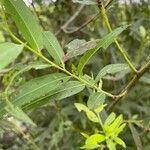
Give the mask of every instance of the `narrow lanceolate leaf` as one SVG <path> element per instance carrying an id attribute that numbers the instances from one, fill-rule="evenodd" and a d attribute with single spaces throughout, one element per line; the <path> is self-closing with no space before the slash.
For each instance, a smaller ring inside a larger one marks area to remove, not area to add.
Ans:
<path id="1" fill-rule="evenodd" d="M 104 126 L 109 125 L 113 122 L 116 117 L 116 115 L 113 111 L 107 118 L 105 121 Z"/>
<path id="2" fill-rule="evenodd" d="M 137 150 L 143 150 L 144 147 L 143 147 L 141 139 L 138 132 L 134 126 L 130 123 L 129 126 L 134 140 Z"/>
<path id="3" fill-rule="evenodd" d="M 88 5 L 92 5 L 97 4 L 95 0 L 73 0 L 74 3 L 78 3 Z"/>
<path id="4" fill-rule="evenodd" d="M 83 54 L 90 49 L 92 49 L 96 47 L 96 41 L 90 41 L 86 42 L 85 40 L 76 39 L 72 41 L 64 47 L 68 48 L 67 49 L 67 52 L 64 57 L 64 61 L 66 61 L 71 58 L 74 57 L 79 56 L 77 55 L 81 55 Z"/>
<path id="5" fill-rule="evenodd" d="M 22 52 L 23 48 L 23 47 L 22 45 L 18 45 L 13 43 L 1 43 L 0 46 L 0 70 L 4 68 L 16 59 L 18 55 Z"/>
<path id="6" fill-rule="evenodd" d="M 114 30 L 110 33 L 108 34 L 103 38 L 98 41 L 97 46 L 95 49 L 92 49 L 88 51 L 81 57 L 77 70 L 80 76 L 81 74 L 82 76 L 82 72 L 84 67 L 95 53 L 101 48 L 105 49 L 112 43 L 113 43 L 115 38 L 128 27 L 127 24 L 126 26 L 120 27 Z"/>
<path id="7" fill-rule="evenodd" d="M 9 89 L 13 82 L 15 78 L 21 74 L 23 74 L 25 72 L 29 71 L 31 69 L 39 70 L 40 69 L 44 69 L 50 67 L 51 67 L 51 65 L 39 62 L 35 62 L 27 65 L 23 65 L 19 66 L 19 65 L 14 68 L 14 70 L 16 70 L 18 71 L 14 73 L 10 79 L 9 83 L 7 87 L 7 91 Z"/>
<path id="8" fill-rule="evenodd" d="M 110 64 L 106 66 L 102 69 L 100 71 L 96 77 L 95 81 L 97 82 L 98 81 L 106 75 L 109 74 L 114 74 L 125 70 L 129 69 L 128 65 L 126 64 Z"/>
<path id="9" fill-rule="evenodd" d="M 45 75 L 41 77 L 36 78 L 27 82 L 19 88 L 19 94 L 13 99 L 12 103 L 17 106 L 22 106 L 27 103 L 29 103 L 33 100 L 44 96 L 59 86 L 64 82 L 71 78 L 61 73 L 53 73 L 55 74 Z"/>
<path id="10" fill-rule="evenodd" d="M 56 62 L 58 64 L 63 64 L 61 65 L 65 64 L 63 62 L 64 53 L 63 50 L 60 45 L 56 37 L 49 31 L 45 31 L 44 33 L 43 31 L 43 35 L 44 45 L 45 47 L 49 53 L 53 58 Z"/>
<path id="11" fill-rule="evenodd" d="M 5 8 L 7 13 L 9 13 L 12 17 L 12 18 L 15 22 L 17 26 L 24 38 L 30 45 L 33 49 L 40 51 L 43 47 L 43 41 L 41 29 L 35 17 L 30 10 L 23 1 L 24 0 L 3 0 L 3 4 Z"/>
<path id="12" fill-rule="evenodd" d="M 49 92 L 48 95 L 45 96 L 38 99 L 36 99 L 32 101 L 28 104 L 23 106 L 24 109 L 27 110 L 37 107 L 41 106 L 53 100 L 61 100 L 68 97 L 72 96 L 82 91 L 85 87 L 85 85 L 77 81 L 69 81 L 65 83 L 64 83 L 55 89 Z"/>
<path id="13" fill-rule="evenodd" d="M 28 117 L 28 115 L 23 112 L 21 108 L 14 106 L 12 103 L 8 102 L 7 101 L 7 106 L 5 107 L 5 111 L 6 110 L 8 114 L 12 115 L 14 117 L 19 120 L 30 124 L 36 126 L 34 122 Z"/>
<path id="14" fill-rule="evenodd" d="M 104 103 L 106 97 L 104 93 L 100 92 L 95 92 L 97 93 L 92 93 L 89 98 L 87 104 L 89 108 L 89 109 L 93 109 L 93 110 L 100 106 L 100 105 Z"/>

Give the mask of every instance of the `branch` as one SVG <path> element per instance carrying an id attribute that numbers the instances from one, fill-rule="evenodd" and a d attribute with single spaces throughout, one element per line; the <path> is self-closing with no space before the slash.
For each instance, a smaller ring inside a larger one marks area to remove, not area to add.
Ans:
<path id="1" fill-rule="evenodd" d="M 121 93 L 126 93 L 127 94 L 135 85 L 144 74 L 146 72 L 150 69 L 150 60 L 142 67 L 141 68 L 137 73 L 137 74 L 134 75 L 132 79 L 122 91 Z M 109 113 L 111 109 L 112 110 L 114 107 L 123 97 L 118 97 L 120 98 L 116 98 L 115 101 L 113 101 L 109 107 L 108 106 L 107 110 Z"/>

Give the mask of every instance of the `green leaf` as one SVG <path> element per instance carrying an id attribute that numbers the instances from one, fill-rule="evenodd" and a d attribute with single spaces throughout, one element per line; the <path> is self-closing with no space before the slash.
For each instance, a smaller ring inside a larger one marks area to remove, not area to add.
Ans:
<path id="1" fill-rule="evenodd" d="M 94 1 L 96 0 L 73 0 L 74 3 L 78 3 L 87 5 L 91 5 L 98 4 Z"/>
<path id="2" fill-rule="evenodd" d="M 104 141 L 105 141 L 105 136 L 101 134 L 95 134 L 91 135 L 88 139 L 87 137 L 86 143 L 87 145 L 94 144 L 98 144 Z"/>
<path id="3" fill-rule="evenodd" d="M 50 98 L 50 99 L 55 100 L 59 100 L 63 99 L 67 97 L 69 97 L 78 93 L 82 91 L 85 87 L 85 85 L 77 81 L 72 81 L 68 82 L 64 84 L 52 91 L 53 94 L 52 95 Z"/>
<path id="4" fill-rule="evenodd" d="M 84 111 L 85 112 L 89 111 L 88 107 L 80 103 L 76 103 L 74 104 L 77 109 L 79 112 Z"/>
<path id="5" fill-rule="evenodd" d="M 100 92 L 94 92 L 96 93 L 92 93 L 89 98 L 87 102 L 88 107 L 93 110 L 94 109 L 95 109 L 99 106 L 104 103 L 106 97 L 104 93 Z"/>
<path id="6" fill-rule="evenodd" d="M 107 118 L 105 121 L 104 126 L 106 125 L 110 125 L 114 120 L 116 116 L 116 115 L 113 111 Z"/>
<path id="7" fill-rule="evenodd" d="M 65 83 L 64 83 L 55 89 L 49 92 L 48 95 L 45 96 L 38 99 L 36 99 L 32 101 L 28 104 L 22 107 L 26 110 L 41 106 L 49 102 L 49 101 L 56 100 L 60 100 L 76 94 L 83 90 L 85 87 L 85 85 L 80 83 L 81 82 L 75 81 L 69 81 Z"/>
<path id="8" fill-rule="evenodd" d="M 108 139 L 106 141 L 108 149 L 111 150 L 116 150 L 116 142 L 115 144 L 112 140 Z"/>
<path id="9" fill-rule="evenodd" d="M 21 32 L 26 41 L 28 42 L 33 49 L 40 51 L 43 47 L 43 41 L 41 29 L 35 17 L 30 10 L 23 1 L 24 0 L 4 0 L 2 1 L 7 13 L 9 13 L 12 17 L 12 18 L 15 22 L 18 28 Z"/>
<path id="10" fill-rule="evenodd" d="M 27 82 L 19 88 L 19 94 L 15 96 L 15 98 L 13 100 L 13 104 L 17 106 L 22 106 L 27 103 L 31 102 L 31 101 L 40 97 L 42 97 L 49 93 L 49 92 L 53 90 L 59 86 L 69 78 L 71 78 L 61 73 L 53 73 L 55 74 L 46 75 L 36 78 Z"/>
<path id="11" fill-rule="evenodd" d="M 94 134 L 89 137 L 87 139 L 84 146 L 81 147 L 81 149 L 94 149 L 100 147 L 99 144 L 100 143 L 104 141 L 105 141 L 105 136 L 101 134 Z"/>
<path id="12" fill-rule="evenodd" d="M 60 45 L 56 37 L 49 31 L 45 31 L 44 33 L 43 31 L 44 45 L 45 47 L 49 53 L 53 58 L 56 62 L 58 64 L 62 64 L 62 65 L 64 64 L 63 60 L 64 54 L 63 50 Z"/>
<path id="13" fill-rule="evenodd" d="M 134 142 L 136 146 L 137 150 L 142 150 L 144 148 L 140 137 L 138 132 L 134 126 L 130 123 L 129 126 L 130 129 L 134 140 Z"/>
<path id="14" fill-rule="evenodd" d="M 95 81 L 96 79 L 96 83 L 98 81 L 106 75 L 109 74 L 114 74 L 125 70 L 129 69 L 129 66 L 126 64 L 110 64 L 106 66 L 102 69 L 100 71 L 96 77 Z"/>
<path id="15" fill-rule="evenodd" d="M 22 45 L 18 45 L 13 43 L 1 43 L 0 46 L 0 70 L 4 68 L 8 65 L 15 60 L 22 51 L 23 50 L 23 46 Z"/>
<path id="16" fill-rule="evenodd" d="M 92 56 L 99 48 L 95 48 L 95 49 L 88 50 L 81 58 L 77 68 L 77 73 L 78 71 L 79 76 L 82 76 L 83 73 L 82 72 L 84 67 L 88 62 Z"/>
<path id="17" fill-rule="evenodd" d="M 8 89 L 12 84 L 15 78 L 19 75 L 25 72 L 30 70 L 31 69 L 37 69 L 35 70 L 44 69 L 50 67 L 51 67 L 51 65 L 39 62 L 35 62 L 27 65 L 25 65 L 22 66 L 21 64 L 21 69 L 18 70 L 20 71 L 18 71 L 12 75 L 12 76 L 7 87 L 7 91 Z M 18 66 L 14 68 L 15 69 L 19 68 L 18 67 Z"/>
<path id="18" fill-rule="evenodd" d="M 123 140 L 117 137 L 113 140 L 115 140 L 115 142 L 125 148 L 126 148 L 126 143 L 125 145 L 124 141 L 121 141 Z"/>
<path id="19" fill-rule="evenodd" d="M 82 75 L 82 71 L 84 67 L 93 55 L 101 48 L 105 49 L 112 43 L 113 43 L 115 38 L 129 26 L 126 25 L 122 27 L 120 27 L 114 30 L 110 33 L 108 34 L 104 37 L 98 41 L 97 46 L 95 49 L 88 50 L 81 58 L 79 63 L 78 68 L 77 70 L 79 75 Z"/>
<path id="20" fill-rule="evenodd" d="M 112 129 L 117 130 L 117 129 L 123 122 L 123 116 L 121 115 L 119 115 L 110 126 L 111 126 Z"/>
<path id="21" fill-rule="evenodd" d="M 98 123 L 99 121 L 99 120 L 95 113 L 91 111 L 90 111 L 88 107 L 80 103 L 75 103 L 75 106 L 79 112 L 84 111 L 86 114 L 89 120 L 92 120 L 90 121 Z"/>
<path id="22" fill-rule="evenodd" d="M 6 111 L 11 115 L 17 119 L 21 121 L 23 121 L 30 124 L 34 126 L 36 126 L 34 122 L 23 112 L 21 108 L 14 106 L 12 103 L 8 102 L 7 101 L 7 106 L 5 108 Z"/>
<path id="23" fill-rule="evenodd" d="M 92 49 L 96 47 L 96 41 L 90 41 L 86 42 L 85 40 L 76 39 L 72 41 L 64 47 L 66 47 L 67 48 L 67 52 L 64 57 L 65 61 L 73 57 L 84 54 L 87 50 Z"/>

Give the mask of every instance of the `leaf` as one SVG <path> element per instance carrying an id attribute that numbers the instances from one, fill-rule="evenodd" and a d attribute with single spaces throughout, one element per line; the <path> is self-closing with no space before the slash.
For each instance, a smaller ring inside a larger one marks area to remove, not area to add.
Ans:
<path id="1" fill-rule="evenodd" d="M 0 46 L 0 70 L 4 68 L 8 65 L 15 60 L 22 51 L 23 50 L 23 46 L 22 45 L 18 45 L 13 43 L 1 43 Z"/>
<path id="2" fill-rule="evenodd" d="M 107 74 L 114 74 L 125 70 L 129 69 L 129 66 L 126 64 L 110 64 L 101 69 L 97 76 L 96 77 L 95 81 L 97 82 Z"/>
<path id="3" fill-rule="evenodd" d="M 113 140 L 115 140 L 115 142 L 125 148 L 126 148 L 126 145 L 123 140 L 117 137 Z"/>
<path id="4" fill-rule="evenodd" d="M 51 67 L 51 65 L 43 63 L 37 62 L 35 62 L 30 64 L 22 66 L 21 65 L 21 69 L 15 73 L 13 75 L 11 78 L 7 87 L 7 91 L 8 89 L 12 84 L 15 78 L 19 75 L 25 72 L 31 70 L 29 69 L 33 69 L 32 68 L 37 70 L 46 68 Z M 18 65 L 17 67 L 14 69 L 17 69 Z"/>
<path id="5" fill-rule="evenodd" d="M 90 41 L 86 42 L 85 40 L 76 39 L 72 41 L 64 47 L 68 48 L 67 49 L 67 52 L 64 57 L 64 61 L 66 61 L 71 58 L 76 56 L 84 54 L 87 50 L 92 49 L 96 47 L 96 41 Z"/>
<path id="6" fill-rule="evenodd" d="M 117 130 L 118 127 L 122 124 L 123 120 L 123 116 L 121 115 L 119 115 L 110 126 L 112 129 Z"/>
<path id="7" fill-rule="evenodd" d="M 114 30 L 110 33 L 106 35 L 106 36 L 99 40 L 98 44 L 97 42 L 97 47 L 94 49 L 88 50 L 81 58 L 77 69 L 78 73 L 81 77 L 82 74 L 82 71 L 84 67 L 93 55 L 101 48 L 105 49 L 112 43 L 113 43 L 115 38 L 128 27 L 128 25 L 124 25 L 126 26 L 120 27 Z"/>
<path id="8" fill-rule="evenodd" d="M 34 126 L 36 126 L 36 124 L 23 112 L 21 108 L 14 106 L 12 103 L 8 102 L 7 103 L 7 107 L 6 105 L 5 109 L 9 114 L 13 116 L 19 120 L 30 124 Z"/>
<path id="9" fill-rule="evenodd" d="M 104 140 L 105 142 L 105 136 L 101 134 L 94 134 L 89 137 L 87 139 L 84 146 L 81 147 L 81 149 L 94 149 L 99 147 L 99 143 L 103 142 Z"/>
<path id="10" fill-rule="evenodd" d="M 72 81 L 68 82 L 63 85 L 62 85 L 51 92 L 53 92 L 53 93 L 51 97 L 50 98 L 50 99 L 55 100 L 60 100 L 65 98 L 76 94 L 82 91 L 85 87 L 85 85 L 77 81 Z"/>
<path id="11" fill-rule="evenodd" d="M 85 112 L 89 111 L 88 107 L 80 103 L 76 103 L 74 104 L 77 109 L 79 112 L 84 111 Z"/>
<path id="12" fill-rule="evenodd" d="M 40 51 L 43 47 L 43 41 L 41 29 L 35 17 L 30 10 L 23 1 L 24 0 L 4 0 L 2 1 L 7 13 L 9 13 L 12 17 L 12 18 L 15 22 L 18 28 L 21 32 L 24 38 L 30 45 L 33 49 Z"/>
<path id="13" fill-rule="evenodd" d="M 98 116 L 97 118 L 96 114 L 91 111 L 90 111 L 88 107 L 80 103 L 75 103 L 75 106 L 79 112 L 84 111 L 86 114 L 89 120 L 92 120 L 90 121 L 98 123 L 99 121 Z"/>
<path id="14" fill-rule="evenodd" d="M 69 79 L 71 77 L 66 76 L 65 74 L 59 73 L 53 73 L 53 74 L 41 76 L 42 77 L 35 78 L 27 82 L 20 87 L 18 91 L 19 91 L 19 94 L 15 96 L 14 101 L 13 99 L 13 104 L 16 106 L 22 106 L 27 103 L 30 103 L 31 101 L 40 97 L 42 97 L 49 93 L 49 92 L 53 90 L 59 86 L 65 81 Z"/>
<path id="15" fill-rule="evenodd" d="M 136 129 L 132 124 L 129 124 L 130 129 L 135 143 L 137 150 L 142 150 L 143 148 L 142 142 L 140 138 L 139 134 Z"/>
<path id="16" fill-rule="evenodd" d="M 76 94 L 83 90 L 85 87 L 85 85 L 80 83 L 81 82 L 75 81 L 69 81 L 67 82 L 60 85 L 60 86 L 53 90 L 48 93 L 49 94 L 45 96 L 38 99 L 36 99 L 32 101 L 28 104 L 24 106 L 22 107 L 27 110 L 33 108 L 41 106 L 49 102 L 49 101 L 56 100 L 60 100 Z"/>
<path id="17" fill-rule="evenodd" d="M 49 53 L 53 58 L 56 62 L 58 64 L 62 64 L 63 66 L 64 62 L 63 61 L 64 53 L 56 37 L 49 31 L 45 31 L 44 33 L 43 31 L 44 45 L 45 47 Z"/>
<path id="18" fill-rule="evenodd" d="M 98 144 L 104 141 L 105 141 L 105 136 L 101 134 L 95 134 L 91 135 L 88 139 L 87 137 L 86 143 L 87 145 L 94 144 Z"/>
<path id="19" fill-rule="evenodd" d="M 116 150 L 116 142 L 115 144 L 112 140 L 108 139 L 106 141 L 108 149 L 111 150 Z"/>
<path id="20" fill-rule="evenodd" d="M 104 126 L 109 125 L 113 122 L 116 116 L 116 115 L 113 111 L 107 118 L 105 121 Z"/>
<path id="21" fill-rule="evenodd" d="M 87 102 L 87 104 L 90 110 L 91 109 L 95 109 L 99 106 L 103 104 L 106 97 L 104 93 L 100 92 L 94 92 L 96 93 L 92 93 L 89 98 Z"/>
<path id="22" fill-rule="evenodd" d="M 92 56 L 99 48 L 95 48 L 95 49 L 88 50 L 81 58 L 77 68 L 77 73 L 78 71 L 79 76 L 82 76 L 82 71 L 84 67 L 88 62 Z"/>
<path id="23" fill-rule="evenodd" d="M 73 0 L 74 3 L 78 3 L 87 5 L 91 5 L 98 4 L 94 1 L 96 0 Z"/>

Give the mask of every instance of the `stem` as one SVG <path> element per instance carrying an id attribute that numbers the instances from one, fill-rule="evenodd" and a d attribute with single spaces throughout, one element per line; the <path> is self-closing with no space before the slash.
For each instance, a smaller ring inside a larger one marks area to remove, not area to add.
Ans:
<path id="1" fill-rule="evenodd" d="M 137 71 L 133 64 L 132 63 L 129 59 L 127 55 L 123 49 L 120 45 L 118 41 L 117 40 L 116 38 L 115 41 L 114 39 L 117 48 L 120 53 L 131 69 L 134 73 L 137 73 Z M 107 27 L 110 32 L 112 32 L 112 29 L 107 16 L 105 8 L 102 3 L 101 1 L 101 4 L 99 8 L 100 8 L 101 14 Z"/>
<path id="2" fill-rule="evenodd" d="M 130 90 L 130 88 L 131 90 L 134 86 L 139 80 L 143 75 L 144 73 L 150 69 L 150 59 L 145 65 L 141 67 L 141 68 L 138 72 L 138 73 L 134 75 L 132 79 L 122 91 L 121 94 L 123 92 L 124 94 L 124 92 L 128 93 Z M 108 107 L 107 111 L 108 111 L 112 110 L 115 105 L 120 101 L 123 96 L 119 98 L 116 98 L 115 102 L 114 100 L 113 103 Z"/>

